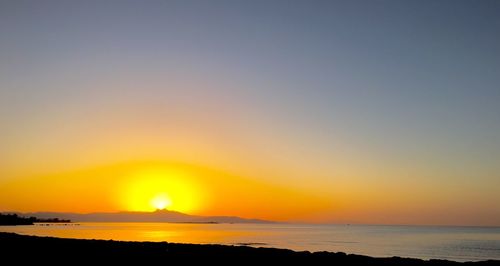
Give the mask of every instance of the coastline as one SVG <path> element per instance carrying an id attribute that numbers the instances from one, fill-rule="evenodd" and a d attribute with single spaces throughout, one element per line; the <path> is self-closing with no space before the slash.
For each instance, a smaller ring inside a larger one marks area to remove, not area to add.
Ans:
<path id="1" fill-rule="evenodd" d="M 459 262 L 444 260 L 427 260 L 395 257 L 385 258 L 376 258 L 362 255 L 348 254 L 341 252 L 320 252 L 296 251 L 267 247 L 259 247 L 201 244 L 185 244 L 162 242 L 137 242 L 106 240 L 90 240 L 63 238 L 30 236 L 11 233 L 0 232 L 0 249 L 3 259 L 21 259 L 41 263 L 45 262 L 70 264 L 74 262 L 91 261 L 96 262 L 109 260 L 115 263 L 138 261 L 143 265 L 161 262 L 196 262 L 226 264 L 245 264 L 251 262 L 257 262 L 302 263 L 312 265 L 324 264 L 337 265 L 429 265 L 437 266 L 444 265 L 500 265 L 500 261 L 491 260 L 475 262 Z"/>

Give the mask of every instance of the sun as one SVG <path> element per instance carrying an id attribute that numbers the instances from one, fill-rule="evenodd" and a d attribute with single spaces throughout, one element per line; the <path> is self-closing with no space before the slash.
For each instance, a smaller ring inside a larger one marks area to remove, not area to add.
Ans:
<path id="1" fill-rule="evenodd" d="M 120 192 L 119 200 L 122 210 L 133 211 L 153 211 L 166 209 L 179 212 L 190 213 L 196 212 L 202 208 L 204 193 L 195 180 L 189 173 L 174 169 L 161 169 L 148 169 L 135 172 L 125 180 L 123 186 L 119 188 Z"/>
<path id="2" fill-rule="evenodd" d="M 152 199 L 151 200 L 151 205 L 158 210 L 162 210 L 166 209 L 172 205 L 172 201 L 168 195 L 167 193 L 161 193 L 157 195 Z"/>

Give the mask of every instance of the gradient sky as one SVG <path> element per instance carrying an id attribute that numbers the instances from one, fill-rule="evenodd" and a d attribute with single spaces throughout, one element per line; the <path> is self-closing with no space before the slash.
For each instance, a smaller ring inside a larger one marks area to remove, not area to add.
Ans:
<path id="1" fill-rule="evenodd" d="M 196 213 L 251 216 L 281 220 L 327 222 L 432 224 L 500 225 L 500 29 L 500 1 L 102 1 L 1 1 L 0 6 L 0 193 L 0 210 L 38 211 L 43 210 L 109 211 L 120 208 L 102 199 L 100 203 L 57 204 L 55 187 L 63 188 L 68 183 L 91 187 L 128 169 L 135 171 L 147 162 L 187 164 L 208 185 L 215 170 L 224 174 L 225 191 L 243 191 L 241 178 L 267 188 L 268 195 L 247 193 L 244 200 L 234 193 L 230 206 L 241 203 L 241 209 L 224 207 L 222 196 L 212 205 Z M 96 169 L 128 164 L 120 170 L 96 180 Z M 76 193 L 75 198 L 90 198 L 88 190 Z"/>

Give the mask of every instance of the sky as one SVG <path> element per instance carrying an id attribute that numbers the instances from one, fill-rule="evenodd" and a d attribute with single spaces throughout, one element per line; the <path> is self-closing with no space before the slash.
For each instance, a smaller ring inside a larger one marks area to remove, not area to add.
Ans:
<path id="1" fill-rule="evenodd" d="M 1 0 L 0 8 L 0 211 L 89 211 L 148 210 L 146 200 L 165 189 L 174 210 L 207 215 L 235 215 L 283 221 L 335 223 L 493 225 L 500 226 L 500 12 L 499 1 L 237 1 L 17 1 Z"/>

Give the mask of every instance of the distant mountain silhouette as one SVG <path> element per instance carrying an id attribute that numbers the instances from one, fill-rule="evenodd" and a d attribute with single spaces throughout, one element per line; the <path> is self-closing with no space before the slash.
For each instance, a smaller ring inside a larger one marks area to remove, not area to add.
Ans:
<path id="1" fill-rule="evenodd" d="M 125 211 L 112 213 L 100 212 L 83 214 L 79 213 L 49 212 L 17 213 L 17 215 L 29 217 L 33 216 L 41 219 L 45 219 L 54 217 L 58 217 L 59 219 L 70 220 L 74 222 L 160 222 L 183 223 L 274 223 L 273 221 L 269 221 L 257 219 L 247 219 L 234 216 L 200 216 L 184 214 L 176 211 L 162 210 L 158 210 L 153 212 L 131 212 Z"/>

